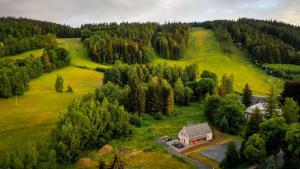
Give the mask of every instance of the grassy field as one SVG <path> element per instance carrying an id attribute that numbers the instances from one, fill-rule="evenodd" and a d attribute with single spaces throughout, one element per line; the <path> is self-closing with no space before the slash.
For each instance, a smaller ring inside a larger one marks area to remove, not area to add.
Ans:
<path id="1" fill-rule="evenodd" d="M 14 97 L 7 99 L 0 99 L 0 153 L 8 150 L 18 145 L 26 143 L 29 141 L 36 141 L 48 136 L 50 130 L 54 125 L 60 112 L 76 97 L 81 96 L 89 92 L 93 92 L 96 87 L 100 85 L 103 74 L 92 70 L 79 68 L 75 66 L 88 66 L 91 68 L 101 66 L 100 64 L 94 64 L 87 56 L 83 47 L 78 39 L 59 39 L 59 46 L 69 47 L 70 52 L 72 59 L 72 65 L 68 67 L 54 71 L 48 74 L 45 74 L 38 78 L 33 80 L 29 83 L 30 89 L 22 96 Z M 59 93 L 55 92 L 54 87 L 55 79 L 59 73 L 64 79 L 65 90 L 68 84 L 74 88 L 74 93 Z M 36 55 L 43 50 L 42 49 L 20 54 L 15 57 L 25 57 L 31 53 L 35 53 Z"/>
<path id="2" fill-rule="evenodd" d="M 108 68 L 111 66 L 96 63 L 96 62 L 91 61 L 91 60 L 88 56 L 88 52 L 87 50 L 83 45 L 79 38 L 71 38 L 67 39 L 58 39 L 59 46 L 63 47 L 70 51 L 70 55 L 72 56 L 72 63 L 70 63 L 74 66 L 86 67 L 87 68 L 94 69 L 98 67 L 104 68 Z"/>
<path id="3" fill-rule="evenodd" d="M 31 54 L 36 57 L 40 57 L 42 55 L 43 51 L 43 49 L 36 49 L 38 50 L 34 50 L 30 51 L 15 55 L 11 56 L 7 56 L 0 58 L 3 59 L 7 58 L 14 59 L 23 59 L 30 56 Z"/>
<path id="4" fill-rule="evenodd" d="M 176 61 L 172 61 L 164 59 L 160 57 L 155 57 L 153 63 L 157 64 L 162 63 L 166 63 L 170 65 L 186 66 L 186 65 L 195 63 L 199 65 L 200 73 L 204 70 L 208 70 L 212 71 L 216 73 L 220 79 L 224 73 L 230 74 L 234 74 L 234 86 L 235 90 L 241 92 L 245 84 L 245 83 L 249 83 L 252 89 L 256 95 L 260 95 L 265 96 L 269 91 L 271 85 L 274 85 L 275 90 L 279 93 L 282 88 L 283 80 L 266 75 L 264 71 L 260 69 L 255 65 L 251 63 L 246 57 L 244 53 L 237 48 L 233 46 L 233 53 L 230 55 L 223 52 L 220 46 L 214 36 L 212 31 L 201 28 L 193 28 L 192 30 L 185 57 L 183 59 Z"/>

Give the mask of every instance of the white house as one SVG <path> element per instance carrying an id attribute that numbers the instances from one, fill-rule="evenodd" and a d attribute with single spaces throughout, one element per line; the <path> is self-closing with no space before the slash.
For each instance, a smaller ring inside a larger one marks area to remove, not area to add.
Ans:
<path id="1" fill-rule="evenodd" d="M 203 123 L 191 125 L 184 126 L 183 128 L 178 134 L 179 141 L 186 144 L 191 145 L 200 144 L 198 143 L 205 142 L 211 140 L 212 140 L 212 131 L 210 127 L 206 121 L 205 123 Z"/>
<path id="2" fill-rule="evenodd" d="M 248 107 L 245 111 L 245 117 L 248 119 L 250 119 L 251 115 L 255 110 L 257 108 L 259 109 L 263 116 L 268 113 L 267 110 L 267 103 L 258 103 L 253 105 L 252 105 Z M 281 113 L 281 109 L 275 109 L 275 111 L 279 114 Z"/>

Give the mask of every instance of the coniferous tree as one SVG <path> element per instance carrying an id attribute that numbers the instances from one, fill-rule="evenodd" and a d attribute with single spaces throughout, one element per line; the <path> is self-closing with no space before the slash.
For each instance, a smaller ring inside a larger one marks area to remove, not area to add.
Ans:
<path id="1" fill-rule="evenodd" d="M 261 122 L 262 124 L 263 120 L 263 116 L 258 108 L 256 107 L 254 111 L 251 115 L 250 117 L 250 121 L 248 123 L 247 128 L 246 135 L 245 137 L 247 138 L 254 134 L 259 132 L 259 126 Z"/>
<path id="2" fill-rule="evenodd" d="M 10 82 L 8 77 L 6 73 L 7 72 L 1 71 L 0 74 L 0 97 L 5 98 L 7 98 L 11 96 L 12 94 L 12 90 Z"/>
<path id="3" fill-rule="evenodd" d="M 161 113 L 161 102 L 162 104 L 161 88 L 159 84 L 158 78 L 156 77 L 151 77 L 150 76 L 149 83 L 147 94 L 147 99 L 146 103 L 147 107 L 147 112 L 152 114 Z"/>
<path id="4" fill-rule="evenodd" d="M 282 106 L 282 110 L 283 114 L 282 115 L 285 119 L 287 123 L 287 124 L 296 123 L 299 121 L 299 105 L 291 98 L 286 98 L 285 101 L 283 108 Z"/>
<path id="5" fill-rule="evenodd" d="M 58 75 L 57 76 L 55 84 L 55 89 L 56 91 L 61 93 L 62 91 L 63 93 L 63 87 L 64 89 L 63 85 L 64 79 L 63 80 L 62 76 Z"/>
<path id="6" fill-rule="evenodd" d="M 44 51 L 41 57 L 42 62 L 44 67 L 44 72 L 48 73 L 52 71 L 52 65 L 50 61 L 48 56 L 48 52 L 46 51 Z"/>
<path id="7" fill-rule="evenodd" d="M 145 93 L 141 83 L 139 79 L 137 74 L 135 74 L 131 80 L 130 83 L 129 103 L 129 104 L 131 112 L 139 113 L 139 115 L 145 112 Z"/>
<path id="8" fill-rule="evenodd" d="M 275 94 L 274 87 L 272 86 L 269 95 L 268 93 L 267 102 L 266 110 L 267 108 L 266 118 L 270 118 L 275 115 L 277 114 L 276 110 L 278 106 L 278 102 L 277 98 Z"/>
<path id="9" fill-rule="evenodd" d="M 243 90 L 242 99 L 243 104 L 247 107 L 249 107 L 252 103 L 252 90 L 251 90 L 249 85 L 247 82 Z"/>
<path id="10" fill-rule="evenodd" d="M 237 150 L 236 144 L 232 141 L 230 142 L 229 142 L 227 146 L 226 155 L 222 162 L 221 163 L 221 167 L 224 169 L 231 169 L 237 167 L 240 163 L 240 156 L 238 151 Z"/>

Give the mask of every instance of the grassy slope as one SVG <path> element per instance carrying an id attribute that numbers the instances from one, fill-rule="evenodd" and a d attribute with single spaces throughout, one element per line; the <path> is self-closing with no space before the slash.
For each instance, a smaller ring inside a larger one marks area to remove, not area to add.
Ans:
<path id="1" fill-rule="evenodd" d="M 15 59 L 22 59 L 30 56 L 31 54 L 35 56 L 35 57 L 40 56 L 42 55 L 43 51 L 43 49 L 39 49 L 35 50 L 29 51 L 23 53 L 11 56 L 7 56 L 0 58 L 2 59 L 6 58 Z"/>
<path id="2" fill-rule="evenodd" d="M 193 28 L 190 38 L 185 58 L 177 61 L 171 61 L 158 57 L 154 59 L 153 63 L 157 64 L 160 63 L 166 63 L 172 65 L 184 66 L 186 65 L 195 63 L 198 64 L 201 72 L 204 70 L 209 70 L 214 72 L 218 74 L 219 80 L 224 73 L 230 74 L 234 74 L 234 86 L 235 90 L 241 92 L 245 84 L 245 83 L 249 83 L 252 89 L 256 95 L 266 95 L 269 91 L 271 85 L 274 85 L 276 91 L 278 92 L 281 90 L 283 82 L 281 79 L 272 77 L 267 75 L 260 69 L 256 65 L 252 64 L 240 50 L 235 47 L 233 49 L 233 54 L 229 55 L 223 52 L 220 47 L 214 36 L 212 31 L 200 28 Z"/>
<path id="3" fill-rule="evenodd" d="M 74 98 L 93 91 L 101 82 L 102 76 L 103 74 L 92 70 L 76 68 L 73 65 L 84 66 L 99 66 L 89 60 L 85 51 L 79 40 L 80 39 L 59 39 L 60 46 L 74 46 L 74 48 L 69 48 L 72 59 L 73 59 L 72 66 L 57 70 L 48 74 L 45 74 L 38 78 L 33 80 L 29 84 L 31 89 L 22 96 L 18 97 L 18 102 L 17 106 L 15 97 L 8 99 L 0 99 L 0 153 L 15 146 L 15 144 L 23 144 L 29 141 L 38 140 L 47 135 L 57 119 L 59 114 Z M 73 88 L 75 92 L 73 93 L 56 93 L 54 90 L 54 85 L 57 74 L 63 75 L 65 87 L 70 84 Z M 80 65 L 81 61 L 84 65 Z"/>

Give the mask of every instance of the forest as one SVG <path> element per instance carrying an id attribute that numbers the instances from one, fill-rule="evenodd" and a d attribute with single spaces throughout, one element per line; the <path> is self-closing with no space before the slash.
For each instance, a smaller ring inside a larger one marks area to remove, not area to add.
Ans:
<path id="1" fill-rule="evenodd" d="M 88 48 L 90 57 L 95 61 L 99 63 L 113 63 L 117 60 L 130 64 L 141 63 L 149 63 L 155 55 L 154 52 L 158 53 L 161 56 L 168 59 L 178 59 L 183 57 L 188 39 L 189 32 L 189 28 L 188 24 L 174 23 L 170 23 L 162 25 L 155 23 L 120 23 L 122 24 L 110 23 L 112 24 L 83 25 L 81 28 L 81 37 L 86 47 Z"/>
<path id="2" fill-rule="evenodd" d="M 8 58 L 0 59 L 0 98 L 8 98 L 15 95 L 22 95 L 25 91 L 29 89 L 28 82 L 31 80 L 40 76 L 44 73 L 49 73 L 56 69 L 69 65 L 72 59 L 69 57 L 69 53 L 66 49 L 62 48 L 54 48 L 52 49 L 48 49 L 43 52 L 42 56 L 38 56 L 36 57 L 32 55 L 24 59 L 20 59 L 14 60 Z"/>
<path id="3" fill-rule="evenodd" d="M 204 23 L 192 23 L 192 25 L 199 26 L 203 26 L 210 29 L 222 29 L 228 32 L 233 40 L 238 46 L 244 48 L 249 54 L 249 58 L 254 62 L 260 64 L 268 63 L 289 64 L 293 64 L 300 65 L 300 55 L 299 48 L 297 44 L 299 37 L 299 33 L 300 31 L 298 27 L 281 23 L 274 21 L 262 21 L 258 20 L 241 18 L 235 22 L 235 21 L 220 20 L 203 22 Z"/>

